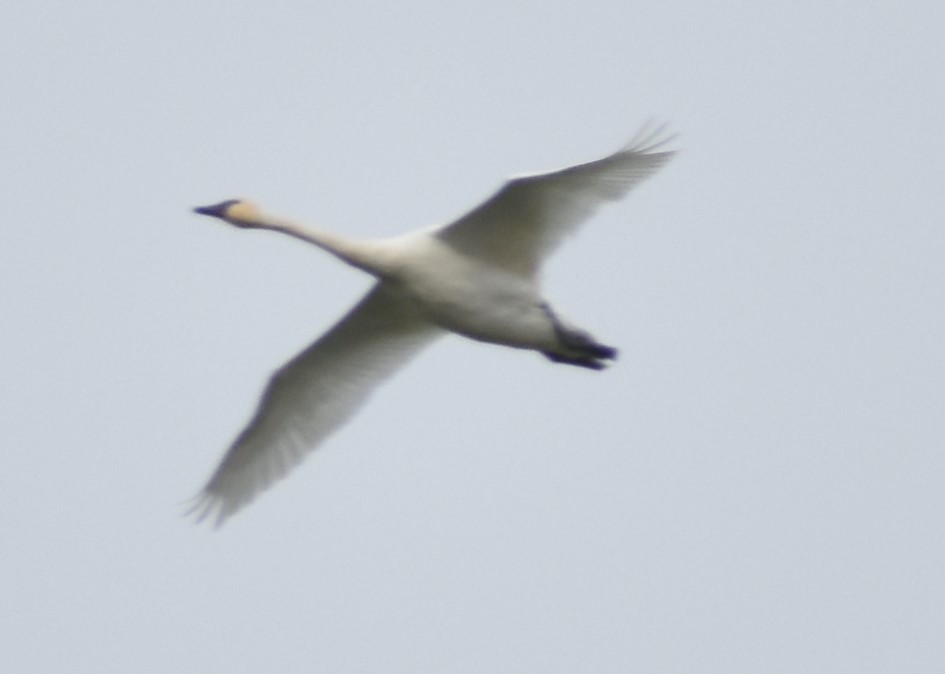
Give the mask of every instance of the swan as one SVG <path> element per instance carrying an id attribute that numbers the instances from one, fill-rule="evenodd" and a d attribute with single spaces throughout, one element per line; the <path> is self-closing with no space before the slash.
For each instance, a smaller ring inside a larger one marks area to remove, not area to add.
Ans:
<path id="1" fill-rule="evenodd" d="M 252 419 L 234 440 L 189 510 L 199 522 L 209 517 L 217 527 L 278 480 L 349 419 L 376 388 L 438 336 L 450 331 L 479 341 L 539 352 L 553 362 L 600 370 L 617 357 L 617 349 L 601 343 L 554 310 L 542 296 L 538 276 L 540 266 L 566 235 L 570 234 L 604 202 L 616 201 L 667 162 L 675 153 L 662 149 L 674 138 L 664 135 L 664 128 L 645 125 L 625 147 L 600 159 L 555 171 L 512 178 L 483 203 L 448 225 L 381 240 L 356 240 L 268 213 L 249 201 L 233 199 L 193 209 L 197 214 L 214 217 L 240 228 L 272 230 L 309 242 L 377 279 L 365 296 L 324 335 L 270 376 Z"/>

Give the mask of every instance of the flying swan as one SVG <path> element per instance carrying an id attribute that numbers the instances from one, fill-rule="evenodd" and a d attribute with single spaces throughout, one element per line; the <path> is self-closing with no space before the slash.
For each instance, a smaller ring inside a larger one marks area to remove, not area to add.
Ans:
<path id="1" fill-rule="evenodd" d="M 625 147 L 601 159 L 547 173 L 519 176 L 508 181 L 490 198 L 451 224 L 382 240 L 354 240 L 264 212 L 248 201 L 233 200 L 194 209 L 196 213 L 217 218 L 241 228 L 274 230 L 308 242 L 378 279 L 369 292 L 330 330 L 271 376 L 252 419 L 236 438 L 192 506 L 198 521 L 210 517 L 218 526 L 278 480 L 349 419 L 377 387 L 438 336 L 448 331 L 484 342 L 537 351 L 552 361 L 600 371 L 618 354 L 615 348 L 599 343 L 591 334 L 572 325 L 543 299 L 538 276 L 541 265 L 554 249 L 604 202 L 618 200 L 673 157 L 674 152 L 662 150 L 671 139 L 659 128 L 645 126 Z"/>

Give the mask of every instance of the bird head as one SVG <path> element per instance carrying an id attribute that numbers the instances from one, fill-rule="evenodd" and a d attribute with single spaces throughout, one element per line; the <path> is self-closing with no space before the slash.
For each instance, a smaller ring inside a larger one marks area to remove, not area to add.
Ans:
<path id="1" fill-rule="evenodd" d="M 239 227 L 253 227 L 259 220 L 259 210 L 257 206 L 250 202 L 238 199 L 231 199 L 213 205 L 193 208 L 194 212 L 200 214 L 218 218 Z"/>

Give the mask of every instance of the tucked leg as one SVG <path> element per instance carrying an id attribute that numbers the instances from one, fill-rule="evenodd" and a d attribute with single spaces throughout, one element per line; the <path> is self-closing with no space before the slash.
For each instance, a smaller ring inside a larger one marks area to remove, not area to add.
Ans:
<path id="1" fill-rule="evenodd" d="M 570 325 L 563 321 L 551 308 L 548 304 L 544 303 L 541 307 L 553 325 L 556 336 L 562 347 L 562 351 L 548 351 L 543 354 L 551 361 L 599 370 L 606 368 L 605 360 L 612 360 L 616 358 L 618 353 L 616 348 L 599 343 L 587 332 Z"/>

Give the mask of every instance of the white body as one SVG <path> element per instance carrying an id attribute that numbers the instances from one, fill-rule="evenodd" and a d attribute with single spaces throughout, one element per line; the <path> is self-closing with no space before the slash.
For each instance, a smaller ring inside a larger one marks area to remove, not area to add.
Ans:
<path id="1" fill-rule="evenodd" d="M 216 217 L 242 228 L 270 229 L 307 241 L 378 278 L 372 290 L 326 334 L 273 375 L 252 420 L 232 444 L 195 504 L 199 517 L 214 516 L 218 525 L 285 473 L 353 415 L 373 390 L 435 337 L 448 331 L 481 341 L 540 352 L 553 361 L 601 370 L 617 351 L 562 320 L 542 297 L 538 279 L 541 262 L 603 202 L 616 200 L 670 159 L 672 152 L 655 152 L 669 140 L 661 137 L 661 129 L 644 129 L 627 147 L 599 160 L 557 171 L 512 179 L 480 206 L 443 228 L 413 232 L 390 240 L 359 241 L 261 212 L 250 203 L 236 200 L 194 210 Z"/>
<path id="2" fill-rule="evenodd" d="M 532 279 L 519 276 L 501 268 L 484 265 L 481 261 L 464 254 L 435 237 L 425 233 L 410 235 L 391 241 L 393 270 L 383 278 L 387 285 L 414 301 L 431 322 L 445 329 L 477 340 L 515 347 L 545 351 L 560 348 L 550 319 L 541 308 L 542 300 L 537 283 Z"/>

